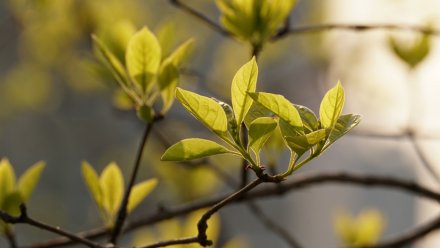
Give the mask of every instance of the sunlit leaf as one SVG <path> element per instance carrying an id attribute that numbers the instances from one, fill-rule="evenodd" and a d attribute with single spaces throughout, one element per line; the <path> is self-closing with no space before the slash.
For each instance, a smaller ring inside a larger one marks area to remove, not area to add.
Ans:
<path id="1" fill-rule="evenodd" d="M 330 146 L 333 143 L 347 133 L 353 128 L 359 124 L 361 120 L 361 118 L 359 115 L 347 114 L 348 115 L 344 115 L 340 116 L 336 124 L 332 130 L 331 130 L 326 147 Z"/>
<path id="2" fill-rule="evenodd" d="M 179 45 L 179 47 L 175 49 L 171 55 L 165 59 L 170 61 L 178 68 L 180 68 L 187 58 L 192 51 L 194 44 L 194 39 L 190 39 Z"/>
<path id="3" fill-rule="evenodd" d="M 236 120 L 238 125 L 240 125 L 244 119 L 252 104 L 252 100 L 247 93 L 250 92 L 255 92 L 258 74 L 258 67 L 254 56 L 251 60 L 240 68 L 235 75 L 232 82 L 231 93 L 232 106 L 234 110 Z"/>
<path id="4" fill-rule="evenodd" d="M 101 189 L 103 205 L 110 215 L 114 215 L 117 211 L 119 207 L 122 200 L 124 188 L 124 183 L 121 171 L 115 162 L 111 162 L 110 164 L 105 167 L 100 177 L 99 184 Z"/>
<path id="5" fill-rule="evenodd" d="M 271 117 L 275 115 L 269 110 L 260 104 L 259 104 L 254 101 L 251 106 L 244 120 L 245 125 L 249 128 L 251 123 L 256 119 L 262 117 Z"/>
<path id="6" fill-rule="evenodd" d="M 129 41 L 126 53 L 126 61 L 127 69 L 131 77 L 145 90 L 149 89 L 151 84 L 154 77 L 158 71 L 161 59 L 161 49 L 159 43 L 153 33 L 145 26 L 141 31 L 137 32 Z"/>
<path id="7" fill-rule="evenodd" d="M 261 117 L 252 122 L 249 129 L 249 147 L 253 150 L 257 157 L 259 157 L 260 150 L 269 138 L 277 126 L 277 123 L 273 118 L 269 117 Z"/>
<path id="8" fill-rule="evenodd" d="M 177 86 L 179 82 L 179 74 L 178 69 L 172 61 L 173 60 L 167 60 L 162 63 L 159 73 L 158 80 L 158 85 L 160 90 L 163 103 L 161 113 L 166 113 L 172 105 L 174 98 L 174 94 Z"/>
<path id="9" fill-rule="evenodd" d="M 281 119 L 285 121 L 290 125 L 299 129 L 303 129 L 303 124 L 300 116 L 298 111 L 293 104 L 281 95 L 262 92 L 256 93 L 248 93 L 254 101 L 260 104 L 275 114 Z"/>
<path id="10" fill-rule="evenodd" d="M 301 136 L 287 137 L 285 137 L 286 140 L 289 146 L 293 151 L 299 155 L 301 155 L 311 148 L 319 142 L 326 138 L 327 134 L 326 130 L 325 129 L 321 129 Z"/>
<path id="11" fill-rule="evenodd" d="M 96 172 L 93 168 L 88 162 L 84 161 L 83 160 L 82 167 L 82 174 L 87 187 L 99 208 L 103 208 L 103 194 L 100 185 L 100 181 L 98 176 Z"/>
<path id="12" fill-rule="evenodd" d="M 321 103 L 320 108 L 320 119 L 321 123 L 324 128 L 333 128 L 337 121 L 342 111 L 344 103 L 344 90 L 341 83 L 339 81 L 336 86 L 329 90 L 324 97 Z"/>
<path id="13" fill-rule="evenodd" d="M 192 92 L 177 88 L 176 91 L 176 97 L 182 104 L 191 114 L 215 133 L 219 135 L 223 135 L 227 130 L 227 118 L 224 111 L 220 105 L 214 100 L 210 98 L 203 96 L 197 94 Z"/>
<path id="14" fill-rule="evenodd" d="M 29 198 L 39 180 L 40 176 L 42 172 L 45 167 L 45 162 L 41 161 L 35 164 L 25 171 L 23 175 L 20 178 L 18 182 L 17 188 L 21 195 L 23 201 L 26 202 Z"/>
<path id="15" fill-rule="evenodd" d="M 231 153 L 233 152 L 215 142 L 208 140 L 196 138 L 191 138 L 189 139 L 185 139 L 178 142 L 166 150 L 161 159 L 164 161 L 179 161 L 195 159 L 219 154 L 227 153 Z"/>
<path id="16" fill-rule="evenodd" d="M 1 204 L 6 196 L 13 191 L 14 191 L 15 185 L 15 181 L 16 179 L 14 171 L 8 159 L 7 158 L 3 158 L 0 162 L 0 204 Z"/>
<path id="17" fill-rule="evenodd" d="M 157 179 L 149 179 L 151 180 L 147 180 L 135 185 L 132 189 L 127 207 L 127 212 L 130 212 L 139 205 L 150 192 L 156 187 L 157 183 Z"/>
<path id="18" fill-rule="evenodd" d="M 295 106 L 299 113 L 302 120 L 304 126 L 309 132 L 312 131 L 317 130 L 319 127 L 319 123 L 317 118 L 313 111 L 308 108 L 304 106 L 294 104 L 296 105 L 293 106 Z"/>

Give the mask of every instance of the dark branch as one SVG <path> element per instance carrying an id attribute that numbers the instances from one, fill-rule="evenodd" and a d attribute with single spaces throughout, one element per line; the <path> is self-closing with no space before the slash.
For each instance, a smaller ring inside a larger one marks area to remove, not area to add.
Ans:
<path id="1" fill-rule="evenodd" d="M 185 244 L 198 243 L 199 241 L 200 240 L 196 237 L 191 237 L 187 238 L 183 238 L 165 241 L 158 242 L 150 245 L 139 247 L 136 248 L 150 248 L 163 247 L 181 244 Z"/>

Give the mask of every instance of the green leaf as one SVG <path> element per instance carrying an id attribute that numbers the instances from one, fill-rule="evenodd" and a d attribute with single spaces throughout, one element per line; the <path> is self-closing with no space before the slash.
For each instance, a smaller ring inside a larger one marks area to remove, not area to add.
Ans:
<path id="1" fill-rule="evenodd" d="M 235 75 L 232 82 L 231 93 L 232 104 L 237 122 L 240 126 L 252 104 L 252 100 L 247 93 L 250 92 L 255 92 L 256 88 L 256 84 L 258 75 L 258 67 L 254 56 L 251 60 L 240 68 Z"/>
<path id="2" fill-rule="evenodd" d="M 129 41 L 126 53 L 126 63 L 129 74 L 134 80 L 136 82 L 145 90 L 149 89 L 151 84 L 154 77 L 158 71 L 161 59 L 161 49 L 159 43 L 153 33 L 146 27 L 135 34 Z"/>
<path id="3" fill-rule="evenodd" d="M 273 117 L 274 115 L 273 113 L 266 108 L 260 104 L 259 104 L 254 101 L 251 106 L 244 120 L 245 125 L 249 128 L 252 122 L 256 119 L 262 117 Z"/>
<path id="4" fill-rule="evenodd" d="M 160 90 L 163 103 L 161 113 L 166 113 L 172 105 L 174 98 L 174 94 L 177 86 L 179 82 L 179 74 L 178 69 L 175 65 L 172 60 L 165 60 L 162 64 L 159 72 L 158 81 L 158 85 Z"/>
<path id="5" fill-rule="evenodd" d="M 168 60 L 172 62 L 177 68 L 181 67 L 184 62 L 188 57 L 192 51 L 192 49 L 194 45 L 194 39 L 189 39 L 183 43 L 177 48 L 174 51 L 166 60 Z"/>
<path id="6" fill-rule="evenodd" d="M 397 56 L 402 60 L 409 66 L 413 68 L 415 67 L 425 59 L 429 53 L 431 48 L 431 44 L 430 35 L 424 33 L 419 39 L 409 46 L 405 46 L 401 44 L 394 38 L 390 38 L 390 44 L 396 56 Z"/>
<path id="7" fill-rule="evenodd" d="M 39 180 L 40 176 L 42 172 L 45 167 L 45 161 L 41 161 L 36 163 L 24 172 L 24 173 L 20 178 L 18 182 L 17 188 L 21 195 L 24 202 L 28 200 L 34 189 Z"/>
<path id="8" fill-rule="evenodd" d="M 106 166 L 102 173 L 100 178 L 99 183 L 101 189 L 102 195 L 103 206 L 111 216 L 114 216 L 118 210 L 122 200 L 124 188 L 124 183 L 121 171 L 115 162 L 111 162 L 110 164 Z"/>
<path id="9" fill-rule="evenodd" d="M 286 137 L 285 138 L 289 146 L 293 151 L 299 155 L 301 155 L 318 143 L 323 140 L 327 137 L 327 132 L 325 129 L 322 129 L 303 135 L 300 136 Z"/>
<path id="10" fill-rule="evenodd" d="M 127 207 L 127 212 L 129 213 L 140 204 L 147 195 L 156 187 L 157 183 L 157 179 L 149 179 L 151 180 L 147 180 L 135 185 L 132 189 L 129 199 Z"/>
<path id="11" fill-rule="evenodd" d="M 328 91 L 324 97 L 321 103 L 320 108 L 320 119 L 321 123 L 324 128 L 333 128 L 337 121 L 342 111 L 344 103 L 344 90 L 339 80 L 337 85 Z"/>
<path id="12" fill-rule="evenodd" d="M 2 210 L 13 216 L 18 216 L 20 215 L 20 211 L 19 207 L 22 202 L 23 204 L 23 200 L 19 191 L 14 191 L 7 194 L 1 207 Z"/>
<path id="13" fill-rule="evenodd" d="M 100 185 L 100 180 L 96 172 L 93 168 L 88 162 L 84 161 L 83 160 L 82 167 L 82 174 L 85 182 L 93 198 L 100 209 L 104 209 L 103 202 L 103 194 Z"/>
<path id="14" fill-rule="evenodd" d="M 117 58 L 106 46 L 97 36 L 93 35 L 92 34 L 92 38 L 96 47 L 103 57 L 110 70 L 117 81 L 121 86 L 127 86 L 129 85 L 126 72 L 124 67 L 120 61 Z"/>
<path id="15" fill-rule="evenodd" d="M 344 115 L 340 116 L 336 124 L 332 130 L 331 130 L 326 147 L 327 148 L 328 147 L 335 142 L 335 141 L 343 136 L 360 123 L 361 118 L 359 115 L 347 114 L 348 115 Z"/>
<path id="16" fill-rule="evenodd" d="M 249 147 L 253 150 L 257 157 L 259 157 L 260 150 L 269 138 L 277 126 L 277 123 L 273 118 L 269 117 L 262 117 L 253 121 L 250 126 L 249 133 Z"/>
<path id="17" fill-rule="evenodd" d="M 195 159 L 219 154 L 230 153 L 234 153 L 221 145 L 209 140 L 202 139 L 196 138 L 191 138 L 189 139 L 185 139 L 176 143 L 172 146 L 168 148 L 162 156 L 160 160 L 167 161 L 179 161 Z"/>
<path id="18" fill-rule="evenodd" d="M 299 129 L 303 129 L 303 124 L 300 116 L 298 111 L 293 104 L 281 95 L 262 92 L 256 93 L 248 93 L 254 101 L 255 101 L 274 113 L 281 119 L 285 121 L 290 125 Z"/>
<path id="19" fill-rule="evenodd" d="M 205 125 L 216 134 L 223 136 L 227 130 L 227 118 L 225 113 L 222 107 L 214 100 L 210 98 L 203 96 L 197 94 L 177 87 L 176 92 L 176 97 L 189 112 L 197 119 Z"/>
<path id="20" fill-rule="evenodd" d="M 139 106 L 136 110 L 136 113 L 139 119 L 140 119 L 148 123 L 150 123 L 153 121 L 154 117 L 154 112 L 153 108 L 147 105 L 141 105 L 143 106 Z"/>
<path id="21" fill-rule="evenodd" d="M 16 179 L 14 171 L 8 159 L 7 158 L 3 158 L 0 162 L 0 205 L 1 205 L 7 195 L 13 191 L 14 191 L 15 187 L 15 181 Z"/>
<path id="22" fill-rule="evenodd" d="M 228 104 L 219 100 L 212 98 L 214 100 L 222 107 L 226 115 L 228 123 L 228 131 L 237 145 L 240 146 L 241 142 L 240 137 L 239 127 L 235 118 L 234 112 L 231 106 Z"/>
<path id="23" fill-rule="evenodd" d="M 304 126 L 309 132 L 317 130 L 319 127 L 319 123 L 317 118 L 313 111 L 308 108 L 304 106 L 294 104 L 296 105 L 293 106 L 295 106 L 299 113 L 299 116 L 300 114 Z"/>

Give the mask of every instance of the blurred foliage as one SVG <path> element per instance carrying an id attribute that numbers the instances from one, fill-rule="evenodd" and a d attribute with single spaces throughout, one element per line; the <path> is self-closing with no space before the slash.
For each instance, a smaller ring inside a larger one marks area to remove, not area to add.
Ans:
<path id="1" fill-rule="evenodd" d="M 418 34 L 416 38 L 411 41 L 406 40 L 406 42 L 394 37 L 389 37 L 389 43 L 395 55 L 404 62 L 411 68 L 414 68 L 422 62 L 428 55 L 431 49 L 431 36 L 428 34 Z"/>
<path id="2" fill-rule="evenodd" d="M 334 223 L 335 231 L 344 244 L 344 245 L 351 246 L 373 245 L 376 244 L 384 230 L 386 224 L 383 215 L 378 210 L 374 209 L 365 209 L 360 212 L 356 217 L 346 212 L 341 212 L 335 216 Z"/>

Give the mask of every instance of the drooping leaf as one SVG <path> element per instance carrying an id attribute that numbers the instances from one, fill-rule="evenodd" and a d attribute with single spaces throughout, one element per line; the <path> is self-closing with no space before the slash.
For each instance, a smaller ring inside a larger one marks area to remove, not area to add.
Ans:
<path id="1" fill-rule="evenodd" d="M 157 179 L 149 179 L 151 180 L 147 180 L 135 185 L 132 189 L 127 207 L 127 212 L 129 213 L 130 212 L 139 205 L 150 192 L 156 187 L 157 183 Z"/>
<path id="2" fill-rule="evenodd" d="M 129 41 L 126 53 L 126 63 L 129 74 L 134 80 L 136 82 L 141 85 L 142 89 L 146 90 L 150 88 L 151 83 L 158 71 L 161 59 L 161 49 L 159 43 L 153 33 L 146 27 L 136 33 Z"/>
<path id="3" fill-rule="evenodd" d="M 252 100 L 247 93 L 250 92 L 255 92 L 256 88 L 256 84 L 258 76 L 258 67 L 254 56 L 251 60 L 240 68 L 235 75 L 232 82 L 231 93 L 231 98 L 236 120 L 238 125 L 240 125 L 244 119 L 252 104 Z"/>
<path id="4" fill-rule="evenodd" d="M 269 138 L 277 126 L 277 123 L 274 119 L 270 117 L 262 117 L 253 121 L 249 129 L 249 147 L 253 150 L 257 157 L 259 157 L 260 150 Z"/>
<path id="5" fill-rule="evenodd" d="M 14 191 L 7 194 L 1 207 L 2 210 L 13 216 L 18 216 L 20 215 L 20 211 L 19 207 L 22 202 L 23 204 L 23 200 L 19 191 Z"/>
<path id="6" fill-rule="evenodd" d="M 254 101 L 260 104 L 275 114 L 281 119 L 285 121 L 290 125 L 299 129 L 299 130 L 303 129 L 303 124 L 300 116 L 298 111 L 293 104 L 281 95 L 262 92 L 256 93 L 248 93 Z"/>
<path id="7" fill-rule="evenodd" d="M 203 96 L 197 94 L 192 92 L 177 88 L 176 91 L 176 97 L 189 112 L 196 118 L 211 130 L 215 133 L 219 135 L 223 135 L 227 130 L 227 118 L 223 109 L 216 101 L 210 98 Z"/>
<path id="8" fill-rule="evenodd" d="M 319 130 L 303 135 L 299 136 L 287 137 L 285 137 L 287 143 L 292 150 L 299 155 L 301 155 L 318 143 L 326 138 L 328 132 L 324 129 L 319 129 Z"/>
<path id="9" fill-rule="evenodd" d="M 293 106 L 295 106 L 299 113 L 303 123 L 304 127 L 310 132 L 318 129 L 319 127 L 319 123 L 317 118 L 313 111 L 308 108 L 304 106 L 294 104 L 296 105 Z"/>
<path id="10" fill-rule="evenodd" d="M 7 158 L 3 158 L 0 162 L 0 204 L 1 204 L 6 196 L 13 191 L 14 191 L 15 185 L 15 181 L 16 179 L 14 171 L 8 159 Z"/>
<path id="11" fill-rule="evenodd" d="M 227 153 L 231 153 L 233 152 L 215 142 L 208 140 L 196 138 L 191 138 L 189 139 L 185 139 L 178 142 L 172 146 L 168 148 L 162 156 L 161 160 L 166 161 L 179 161 L 195 159 L 214 155 Z"/>
<path id="12" fill-rule="evenodd" d="M 115 162 L 111 162 L 110 164 L 105 167 L 100 177 L 99 183 L 101 188 L 103 205 L 109 214 L 113 216 L 117 211 L 119 207 L 122 200 L 124 188 L 124 183 L 121 171 Z"/>
<path id="13" fill-rule="evenodd" d="M 96 47 L 101 54 L 105 60 L 105 61 L 116 80 L 120 85 L 127 86 L 129 85 L 127 75 L 124 67 L 120 61 L 117 58 L 106 46 L 97 36 L 93 35 L 92 34 L 92 38 Z"/>
<path id="14" fill-rule="evenodd" d="M 93 168 L 88 162 L 84 161 L 83 160 L 82 167 L 82 174 L 87 187 L 96 203 L 100 209 L 104 208 L 103 203 L 103 193 L 100 186 L 100 180 L 96 172 Z"/>
<path id="15" fill-rule="evenodd" d="M 41 161 L 33 165 L 28 169 L 27 169 L 24 173 L 20 178 L 18 182 L 17 188 L 21 195 L 23 201 L 25 202 L 28 200 L 34 189 L 39 180 L 40 176 L 42 172 L 45 167 L 45 162 Z"/>
<path id="16" fill-rule="evenodd" d="M 332 130 L 331 130 L 326 147 L 327 147 L 334 143 L 335 141 L 343 136 L 360 123 L 361 118 L 359 115 L 347 114 L 348 115 L 344 115 L 340 116 L 336 124 Z"/>
<path id="17" fill-rule="evenodd" d="M 336 86 L 329 90 L 324 97 L 321 103 L 320 108 L 320 119 L 321 123 L 324 128 L 333 128 L 337 121 L 342 111 L 344 103 L 344 90 L 341 83 L 339 81 Z"/>

